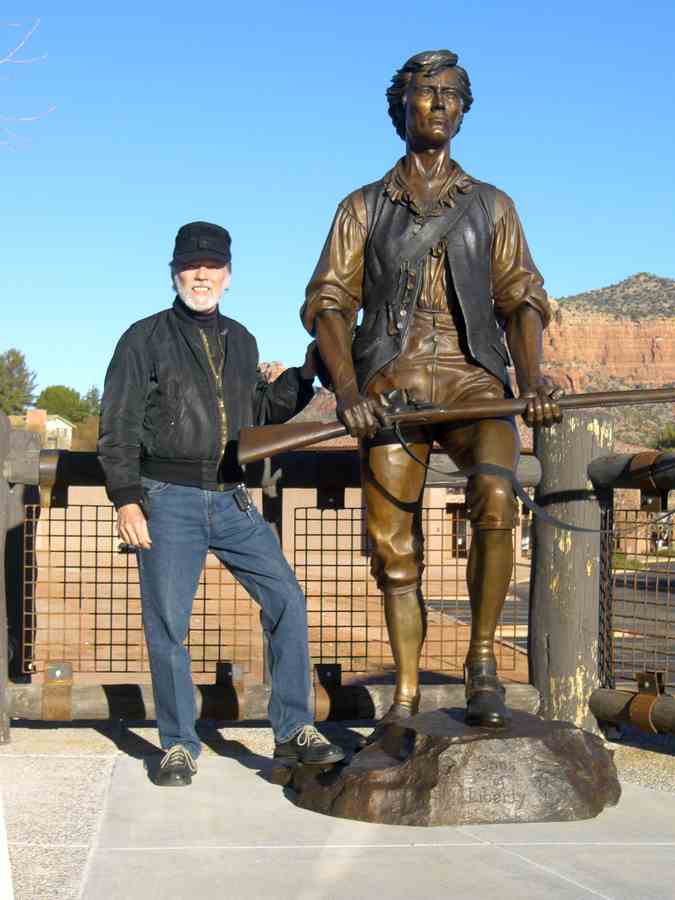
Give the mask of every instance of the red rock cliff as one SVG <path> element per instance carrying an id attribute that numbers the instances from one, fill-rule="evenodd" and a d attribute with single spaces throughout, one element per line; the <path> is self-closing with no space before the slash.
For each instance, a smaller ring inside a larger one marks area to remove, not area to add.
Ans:
<path id="1" fill-rule="evenodd" d="M 621 382 L 626 387 L 634 386 L 657 387 L 675 382 L 675 317 L 648 319 L 634 321 L 597 314 L 560 310 L 560 306 L 554 319 L 546 331 L 544 339 L 544 358 L 547 372 L 569 391 L 579 392 L 593 389 L 598 380 L 603 386 L 609 381 Z"/>

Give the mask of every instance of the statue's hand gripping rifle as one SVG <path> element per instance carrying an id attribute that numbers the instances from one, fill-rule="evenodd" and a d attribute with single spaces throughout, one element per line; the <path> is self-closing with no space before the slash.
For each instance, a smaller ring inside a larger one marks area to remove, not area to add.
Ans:
<path id="1" fill-rule="evenodd" d="M 347 435 L 348 429 L 339 421 L 326 422 L 303 422 L 246 428 L 240 430 L 238 456 L 240 464 L 251 463 L 278 453 L 285 452 Z M 448 407 L 400 402 L 401 397 L 388 396 L 390 406 L 380 409 L 384 427 L 393 427 L 399 425 L 428 425 L 444 422 L 471 421 L 520 415 L 524 413 L 528 402 L 527 398 L 482 401 Z M 675 401 L 675 388 L 648 390 L 632 390 L 565 395 L 554 400 L 562 411 L 566 410 L 617 406 Z"/>

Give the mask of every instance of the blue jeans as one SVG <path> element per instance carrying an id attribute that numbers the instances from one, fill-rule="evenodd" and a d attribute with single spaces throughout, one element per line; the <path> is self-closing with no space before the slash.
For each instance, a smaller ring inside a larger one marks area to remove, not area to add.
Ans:
<path id="1" fill-rule="evenodd" d="M 138 553 L 144 629 L 148 650 L 161 748 L 166 749 L 180 742 L 196 757 L 202 749 L 195 728 L 196 712 L 189 654 L 185 645 L 195 593 L 209 548 L 261 606 L 263 627 L 268 637 L 272 686 L 268 714 L 277 741 L 285 741 L 314 719 L 309 707 L 311 686 L 307 637 L 307 620 L 304 596 L 272 530 L 254 506 L 243 512 L 236 504 L 232 491 L 218 492 L 142 478 L 150 506 L 148 525 L 153 547 Z"/>

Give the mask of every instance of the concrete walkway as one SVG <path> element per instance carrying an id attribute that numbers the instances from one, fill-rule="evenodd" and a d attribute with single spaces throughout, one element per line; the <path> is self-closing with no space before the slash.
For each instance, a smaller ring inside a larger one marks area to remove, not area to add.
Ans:
<path id="1" fill-rule="evenodd" d="M 270 898 L 306 900 L 310 898 L 478 898 L 608 898 L 612 900 L 671 899 L 675 894 L 675 779 L 660 778 L 661 791 L 625 781 L 621 804 L 593 820 L 575 823 L 426 829 L 371 825 L 325 817 L 295 808 L 281 788 L 267 782 L 272 742 L 267 729 L 237 728 L 202 733 L 206 747 L 192 788 L 159 790 L 148 781 L 143 762 L 155 749 L 156 732 L 149 728 L 126 730 L 35 726 L 14 728 L 12 744 L 0 750 L 0 785 L 3 791 L 16 900 L 133 900 L 150 896 L 171 900 Z M 674 768 L 671 748 L 658 755 L 643 748 L 645 766 L 627 762 L 625 772 L 649 770 L 662 758 L 667 772 Z M 349 739 L 348 731 L 334 725 L 331 733 Z"/>

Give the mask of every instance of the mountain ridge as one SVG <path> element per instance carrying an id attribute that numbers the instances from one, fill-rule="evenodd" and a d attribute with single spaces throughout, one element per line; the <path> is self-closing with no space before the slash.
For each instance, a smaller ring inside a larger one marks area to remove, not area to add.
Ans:
<path id="1" fill-rule="evenodd" d="M 635 321 L 654 318 L 672 318 L 675 314 L 675 279 L 666 278 L 647 272 L 639 272 L 616 283 L 576 294 L 555 298 L 559 308 L 565 312 L 588 312 L 597 313 L 615 318 L 625 318 Z"/>

